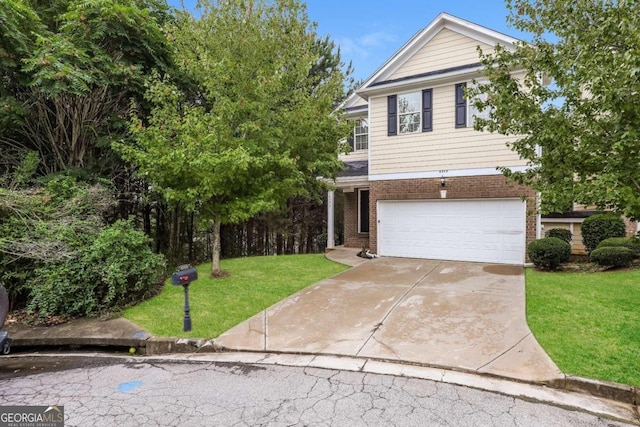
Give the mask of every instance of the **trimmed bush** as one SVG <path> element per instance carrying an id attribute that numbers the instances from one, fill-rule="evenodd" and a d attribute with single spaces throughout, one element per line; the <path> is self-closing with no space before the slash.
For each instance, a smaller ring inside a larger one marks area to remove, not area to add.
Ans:
<path id="1" fill-rule="evenodd" d="M 165 268 L 164 258 L 152 252 L 149 247 L 149 239 L 143 232 L 135 230 L 128 221 L 117 221 L 116 223 L 101 230 L 93 243 L 81 249 L 78 257 L 57 262 L 50 262 L 35 270 L 32 278 L 29 282 L 31 290 L 28 311 L 42 318 L 52 315 L 75 316 L 92 316 L 111 309 L 124 307 L 140 300 L 159 283 Z"/>
<path id="2" fill-rule="evenodd" d="M 635 256 L 634 251 L 626 247 L 614 247 L 607 246 L 603 247 L 599 247 L 593 250 L 590 255 L 590 260 L 595 263 L 602 266 L 621 267 L 628 267 L 632 262 Z"/>
<path id="3" fill-rule="evenodd" d="M 597 248 L 608 247 L 625 247 L 633 251 L 636 257 L 640 256 L 640 240 L 636 237 L 627 238 L 625 237 L 618 237 L 614 238 L 609 238 L 604 240 L 600 242 Z"/>
<path id="4" fill-rule="evenodd" d="M 571 254 L 571 247 L 567 242 L 555 237 L 547 237 L 531 242 L 528 247 L 527 254 L 536 267 L 544 269 L 554 270 L 564 263 L 568 262 Z"/>
<path id="5" fill-rule="evenodd" d="M 615 237 L 625 237 L 626 233 L 626 230 L 624 222 L 620 216 L 612 213 L 605 213 L 591 216 L 585 219 L 582 225 L 581 229 L 584 246 L 589 253 L 595 249 L 599 243 L 608 238 Z"/>
<path id="6" fill-rule="evenodd" d="M 564 241 L 567 243 L 571 244 L 572 238 L 572 234 L 570 230 L 561 228 L 554 228 L 545 232 L 545 237 L 554 237 Z"/>

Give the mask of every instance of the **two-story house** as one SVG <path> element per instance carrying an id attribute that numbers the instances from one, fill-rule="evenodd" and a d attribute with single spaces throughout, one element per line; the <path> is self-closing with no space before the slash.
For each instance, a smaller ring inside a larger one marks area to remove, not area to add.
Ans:
<path id="1" fill-rule="evenodd" d="M 431 24 L 419 32 L 373 74 L 343 105 L 343 110 L 354 123 L 351 152 L 340 157 L 348 169 L 335 181 L 337 189 L 345 194 L 344 223 L 345 246 L 365 247 L 382 256 L 389 256 L 517 264 L 524 264 L 527 243 L 540 236 L 540 217 L 535 214 L 536 195 L 531 189 L 508 182 L 496 167 L 524 170 L 526 162 L 507 147 L 508 137 L 473 130 L 474 119 L 478 114 L 465 95 L 465 88 L 483 77 L 477 47 L 488 53 L 498 44 L 508 48 L 516 42 L 514 38 L 442 12 Z"/>

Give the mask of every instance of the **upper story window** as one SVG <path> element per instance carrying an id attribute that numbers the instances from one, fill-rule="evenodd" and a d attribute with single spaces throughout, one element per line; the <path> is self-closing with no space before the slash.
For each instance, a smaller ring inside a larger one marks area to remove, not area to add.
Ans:
<path id="1" fill-rule="evenodd" d="M 364 150 L 368 149 L 368 138 L 369 130 L 368 119 L 360 119 L 356 120 L 354 130 L 354 150 Z"/>
<path id="2" fill-rule="evenodd" d="M 475 100 L 479 100 L 484 102 L 488 99 L 487 93 L 482 93 L 469 100 L 469 121 L 469 126 L 473 128 L 476 118 L 489 119 L 490 115 L 491 109 L 487 107 L 480 111 L 475 105 Z M 478 81 L 478 84 L 485 84 L 487 81 Z"/>
<path id="3" fill-rule="evenodd" d="M 399 130 L 400 134 L 417 132 L 420 127 L 420 115 L 421 105 L 419 92 L 403 94 L 398 95 L 398 112 Z"/>
<path id="4" fill-rule="evenodd" d="M 426 89 L 421 92 L 416 92 L 387 96 L 388 118 L 388 136 L 398 135 L 398 129 L 400 134 L 414 133 L 419 131 L 426 132 L 432 130 L 433 107 L 432 104 L 432 89 Z"/>
<path id="5" fill-rule="evenodd" d="M 467 83 L 461 83 L 455 85 L 455 124 L 456 128 L 473 127 L 476 118 L 481 118 L 488 119 L 490 115 L 490 109 L 486 108 L 480 112 L 475 106 L 474 103 L 475 98 L 484 101 L 487 99 L 487 94 L 482 94 L 478 95 L 472 99 L 467 99 L 465 91 L 467 87 Z"/>

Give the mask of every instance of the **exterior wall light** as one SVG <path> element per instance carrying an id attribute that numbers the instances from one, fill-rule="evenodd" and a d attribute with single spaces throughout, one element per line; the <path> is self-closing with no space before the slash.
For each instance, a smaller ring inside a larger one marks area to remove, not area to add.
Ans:
<path id="1" fill-rule="evenodd" d="M 441 183 L 440 196 L 443 200 L 444 199 L 447 197 L 447 190 L 445 189 L 446 181 L 445 183 L 445 178 L 443 175 L 441 178 L 440 185 Z"/>

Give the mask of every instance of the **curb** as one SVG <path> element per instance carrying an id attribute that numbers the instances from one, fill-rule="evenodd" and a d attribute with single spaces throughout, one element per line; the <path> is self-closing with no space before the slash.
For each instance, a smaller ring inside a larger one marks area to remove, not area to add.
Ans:
<path id="1" fill-rule="evenodd" d="M 586 393 L 591 395 L 629 404 L 637 408 L 640 403 L 640 388 L 622 384 L 585 378 L 566 375 L 563 389 L 565 390 Z"/>
<path id="2" fill-rule="evenodd" d="M 188 338 L 172 338 L 143 335 L 139 337 L 121 338 L 83 338 L 73 337 L 61 338 L 53 337 L 31 338 L 17 338 L 12 341 L 12 347 L 77 346 L 134 347 L 138 349 L 139 355 L 152 356 L 158 356 L 170 354 L 204 353 L 241 353 L 250 354 L 254 352 L 229 349 L 217 344 L 215 340 Z M 488 378 L 504 380 L 525 384 L 544 386 L 559 390 L 576 392 L 627 404 L 632 405 L 638 414 L 637 408 L 640 403 L 640 387 L 635 387 L 628 385 L 573 376 L 564 374 L 564 378 L 550 381 L 524 381 L 516 379 L 478 372 L 463 371 L 450 367 L 410 363 L 397 361 L 379 360 L 383 362 L 391 362 L 409 367 L 414 366 L 447 370 L 453 372 L 463 372 Z M 274 352 L 271 354 L 291 354 L 284 352 Z M 328 356 L 343 357 L 338 355 L 326 355 Z M 311 356 L 324 356 L 314 354 Z"/>
<path id="3" fill-rule="evenodd" d="M 65 337 L 11 338 L 13 348 L 46 347 L 131 347 L 137 348 L 140 355 L 158 355 L 180 353 L 208 353 L 219 352 L 224 350 L 213 340 L 186 338 L 171 338 L 150 336 L 145 333 L 140 333 L 139 336 L 134 335 L 130 337 Z"/>
<path id="4" fill-rule="evenodd" d="M 110 337 L 52 337 L 30 338 L 15 338 L 10 335 L 12 343 L 12 348 L 44 347 L 69 346 L 94 346 L 117 347 L 131 347 L 144 348 L 149 336 L 139 337 L 122 338 Z"/>
<path id="5" fill-rule="evenodd" d="M 177 339 L 157 337 L 149 337 L 144 344 L 144 354 L 150 356 L 177 353 L 214 353 L 223 351 L 222 347 L 216 344 L 214 340 L 196 339 Z"/>

